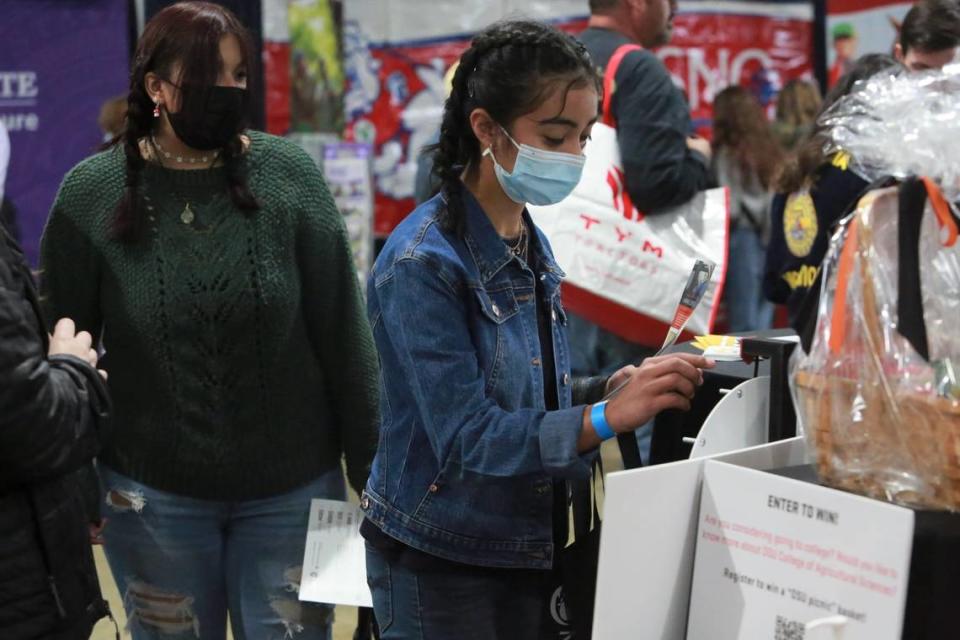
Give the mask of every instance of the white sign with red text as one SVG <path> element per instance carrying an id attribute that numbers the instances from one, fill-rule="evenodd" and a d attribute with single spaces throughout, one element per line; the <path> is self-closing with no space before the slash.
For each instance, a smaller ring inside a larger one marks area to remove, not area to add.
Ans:
<path id="1" fill-rule="evenodd" d="M 825 639 L 862 640 L 896 640 L 901 637 L 914 527 L 914 513 L 909 509 L 804 482 L 710 460 L 704 470 L 687 640 Z"/>

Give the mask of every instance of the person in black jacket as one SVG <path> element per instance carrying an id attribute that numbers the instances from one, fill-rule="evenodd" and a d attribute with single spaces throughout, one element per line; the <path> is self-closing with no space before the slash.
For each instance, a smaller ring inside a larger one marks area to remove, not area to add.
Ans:
<path id="1" fill-rule="evenodd" d="M 20 241 L 20 231 L 17 223 L 16 210 L 12 202 L 5 192 L 6 180 L 11 152 L 9 136 L 4 124 L 0 119 L 0 227 L 5 227 L 8 233 L 18 242 Z"/>
<path id="2" fill-rule="evenodd" d="M 88 523 L 93 520 L 83 487 L 89 486 L 93 505 L 97 502 L 96 483 L 82 483 L 83 468 L 89 466 L 98 448 L 97 428 L 109 410 L 109 400 L 96 367 L 97 355 L 91 346 L 90 333 L 76 333 L 72 320 L 61 320 L 50 337 L 41 318 L 39 302 L 21 249 L 0 225 L 0 637 L 4 640 L 36 639 L 69 640 L 88 638 L 96 621 L 109 614 L 101 595 L 90 545 Z"/>

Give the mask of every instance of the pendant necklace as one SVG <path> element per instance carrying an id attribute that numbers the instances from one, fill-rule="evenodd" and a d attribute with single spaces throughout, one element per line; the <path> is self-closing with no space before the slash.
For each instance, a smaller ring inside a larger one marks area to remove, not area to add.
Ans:
<path id="1" fill-rule="evenodd" d="M 525 222 L 521 219 L 521 228 L 520 233 L 515 241 L 505 241 L 507 247 L 513 255 L 519 258 L 522 262 L 527 262 L 527 250 L 528 246 L 527 237 L 527 230 Z"/>
<path id="2" fill-rule="evenodd" d="M 181 222 L 188 226 L 193 225 L 196 220 L 196 215 L 191 206 L 189 199 L 182 197 L 174 185 L 172 180 L 168 180 L 172 193 L 177 200 L 184 202 L 184 207 L 179 216 Z M 153 136 L 150 136 L 150 143 L 154 151 L 154 154 L 165 176 L 167 171 L 172 170 L 167 168 L 163 161 L 161 151 L 163 150 Z M 219 151 L 212 156 L 211 168 L 219 156 Z M 201 159 L 206 162 L 211 158 L 205 156 Z M 168 152 L 165 157 L 171 157 Z"/>

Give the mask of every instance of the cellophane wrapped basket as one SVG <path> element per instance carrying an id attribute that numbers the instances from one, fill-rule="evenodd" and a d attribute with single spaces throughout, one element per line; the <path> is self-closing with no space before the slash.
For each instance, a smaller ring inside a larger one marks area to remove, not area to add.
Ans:
<path id="1" fill-rule="evenodd" d="M 791 383 L 799 421 L 815 457 L 821 479 L 829 485 L 905 505 L 960 511 L 960 404 L 954 372 L 960 364 L 960 251 L 955 214 L 933 180 L 913 181 L 928 197 L 913 215 L 922 215 L 915 255 L 905 260 L 902 245 L 902 186 L 870 192 L 835 234 L 826 258 L 815 332 L 808 354 L 798 349 L 791 363 Z M 907 314 L 919 318 L 921 332 L 905 332 Z M 915 300 L 922 308 L 903 303 L 907 300 Z"/>

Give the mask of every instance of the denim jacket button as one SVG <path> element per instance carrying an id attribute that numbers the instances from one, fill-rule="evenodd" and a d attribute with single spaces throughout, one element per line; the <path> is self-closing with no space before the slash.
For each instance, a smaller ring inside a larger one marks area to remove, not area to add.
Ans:
<path id="1" fill-rule="evenodd" d="M 501 313 L 499 307 L 495 304 L 492 305 L 492 310 L 494 314 L 496 317 L 500 317 Z"/>
<path id="2" fill-rule="evenodd" d="M 431 484 L 429 487 L 429 491 L 432 493 L 437 493 L 439 489 L 438 485 L 436 484 Z"/>
<path id="3" fill-rule="evenodd" d="M 541 365 L 541 361 L 540 358 L 533 358 L 531 362 L 532 365 L 535 366 L 539 366 Z"/>
<path id="4" fill-rule="evenodd" d="M 562 377 L 562 382 L 563 386 L 567 386 L 568 385 L 570 381 L 570 377 L 568 373 L 564 373 Z"/>
<path id="5" fill-rule="evenodd" d="M 362 510 L 367 510 L 369 507 L 369 499 L 366 495 L 360 500 L 360 505 Z"/>
<path id="6" fill-rule="evenodd" d="M 552 319 L 554 323 L 557 321 L 557 315 L 556 310 L 552 310 L 551 315 Z"/>

